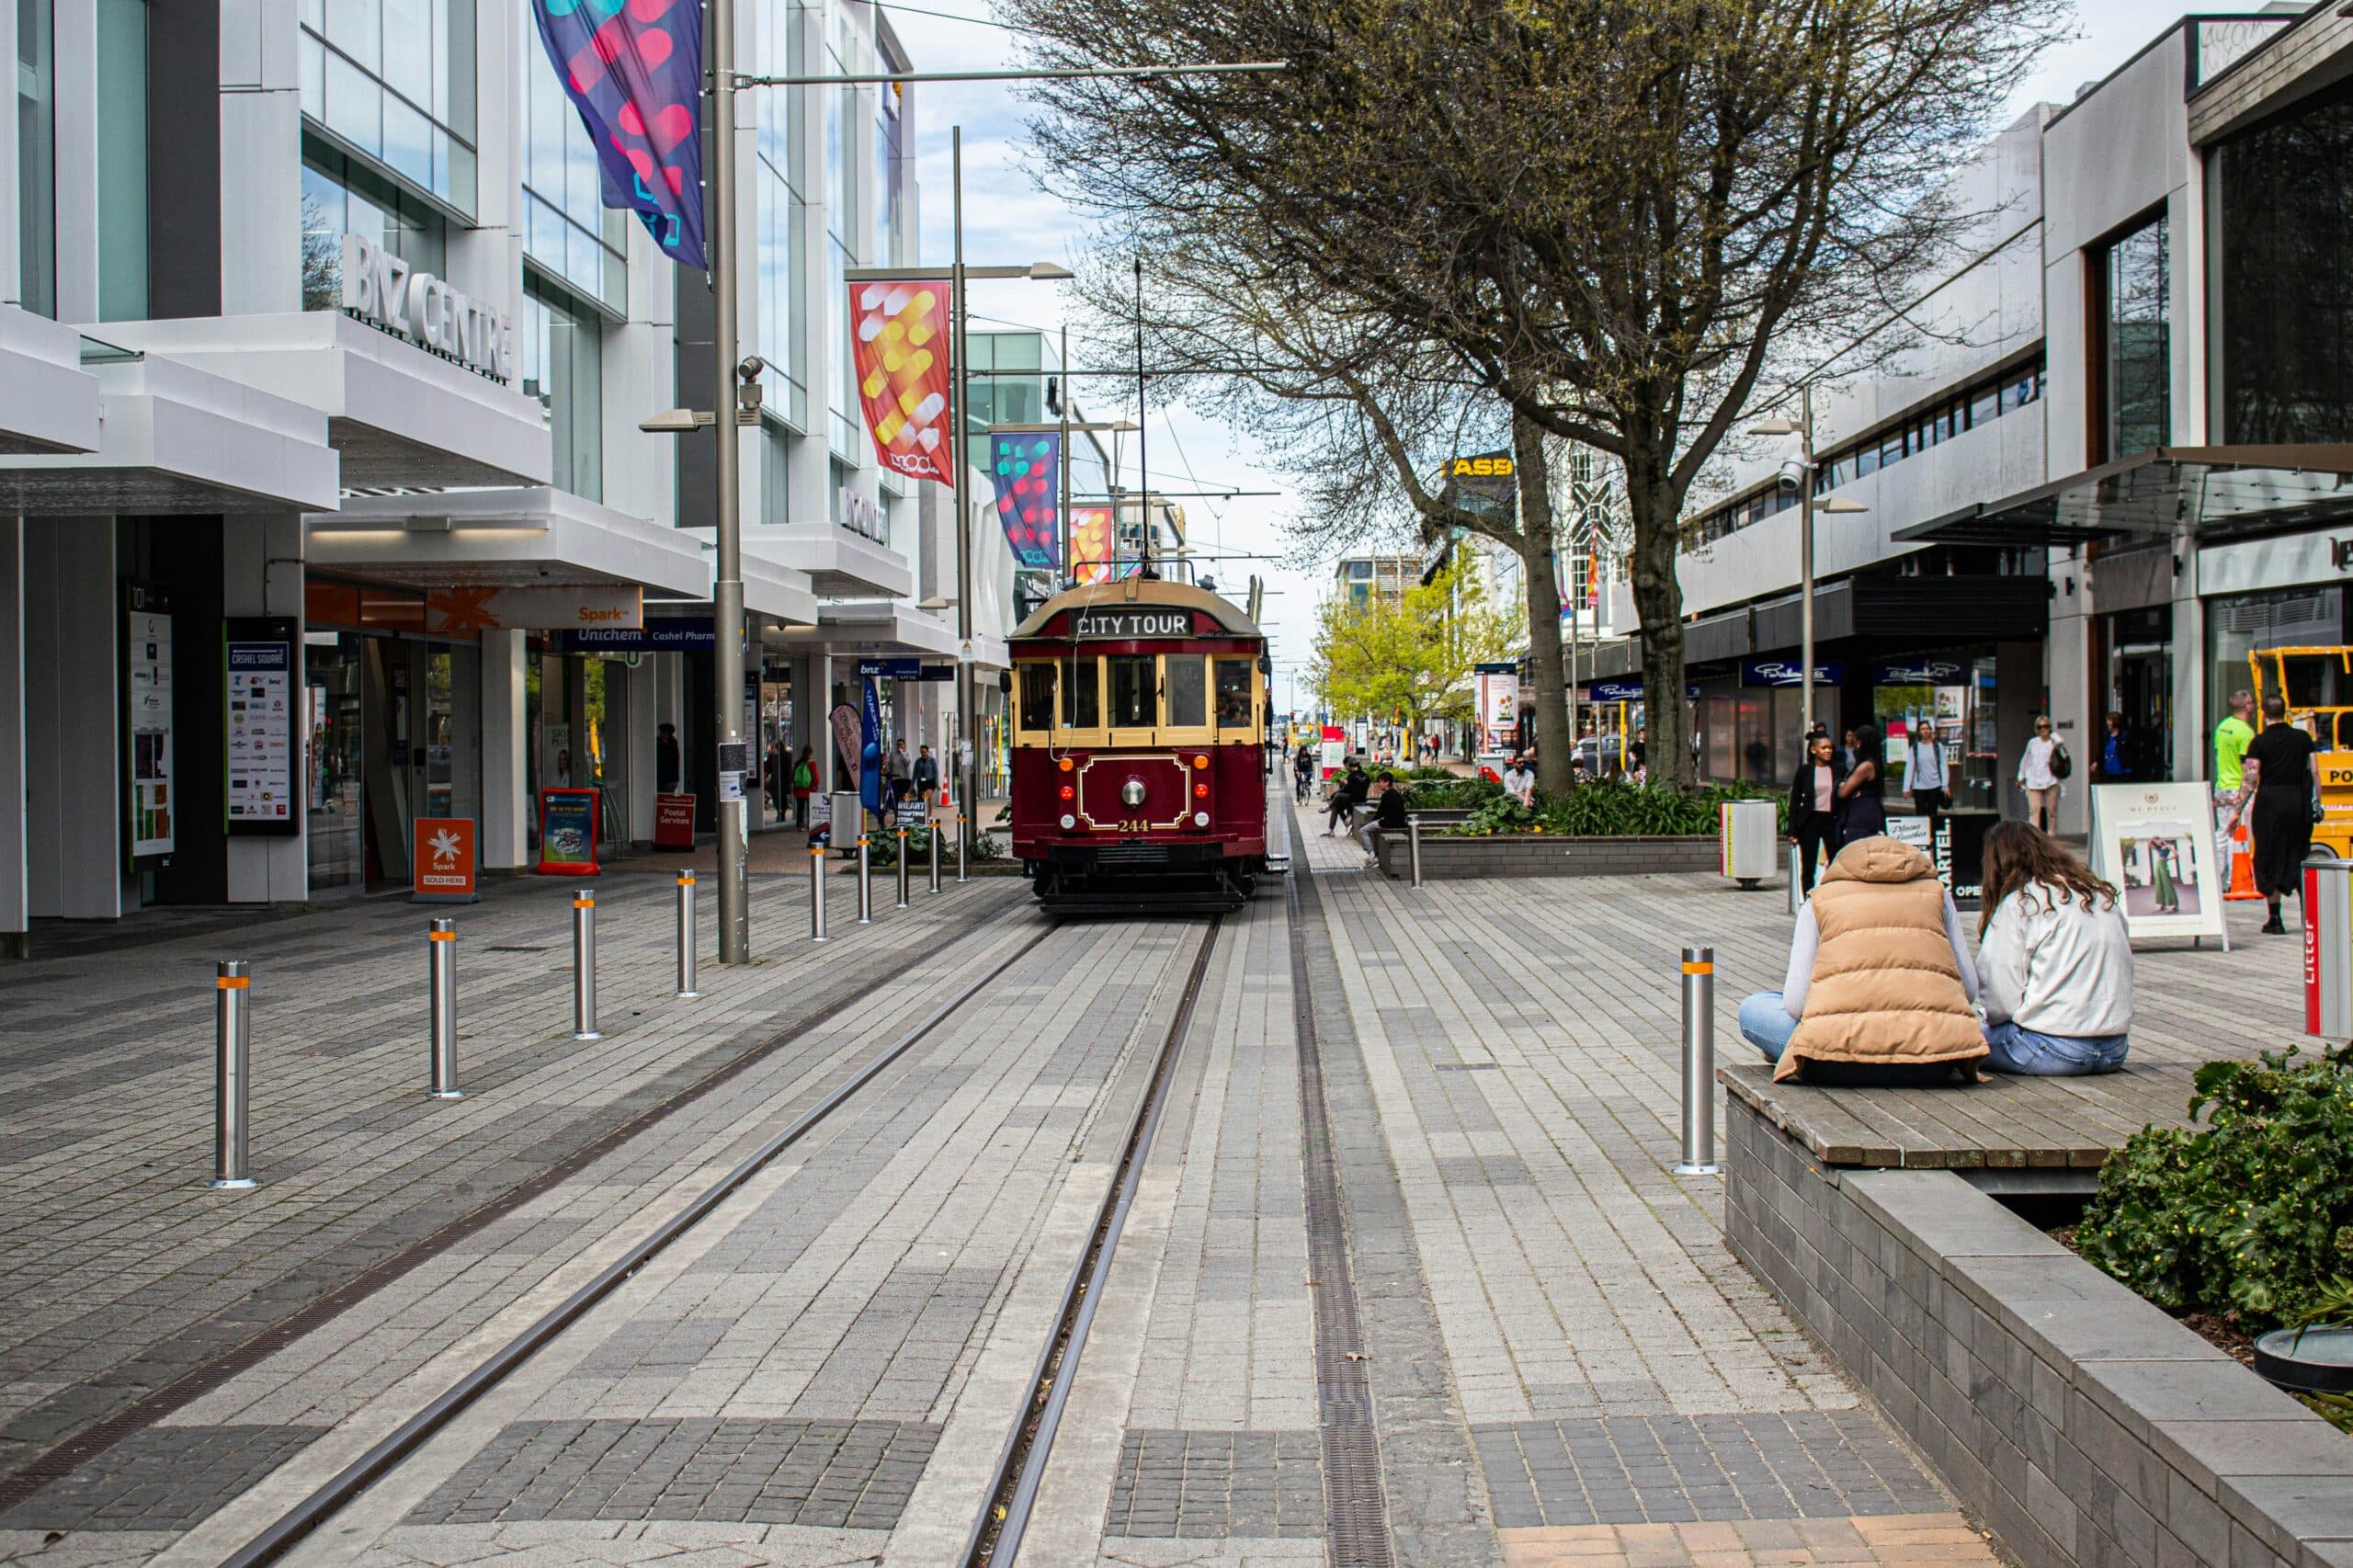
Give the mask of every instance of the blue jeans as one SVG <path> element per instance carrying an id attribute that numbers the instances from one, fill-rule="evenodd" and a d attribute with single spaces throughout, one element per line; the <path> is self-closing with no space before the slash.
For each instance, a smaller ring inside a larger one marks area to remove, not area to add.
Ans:
<path id="1" fill-rule="evenodd" d="M 1984 1026 L 1990 1051 L 1985 1066 L 1992 1071 L 2026 1075 L 2084 1075 L 2115 1071 L 2124 1063 L 2130 1041 L 2127 1034 L 2082 1039 L 2044 1035 L 2009 1022 Z"/>
<path id="2" fill-rule="evenodd" d="M 1739 1008 L 1738 1022 L 1742 1036 L 1760 1051 L 1768 1062 L 1779 1062 L 1798 1023 L 1785 1010 L 1783 992 L 1776 990 L 1756 993 L 1744 999 Z"/>

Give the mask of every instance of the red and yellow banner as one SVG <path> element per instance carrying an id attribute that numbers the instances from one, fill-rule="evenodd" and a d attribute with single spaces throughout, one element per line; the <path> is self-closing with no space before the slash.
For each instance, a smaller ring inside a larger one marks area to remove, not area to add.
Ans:
<path id="1" fill-rule="evenodd" d="M 949 324 L 949 280 L 940 279 L 853 283 L 849 290 L 850 328 L 857 378 L 867 423 L 881 464 L 902 476 L 953 484 L 957 449 L 951 411 L 953 376 Z"/>
<path id="2" fill-rule="evenodd" d="M 1082 585 L 1112 581 L 1115 544 L 1110 507 L 1073 507 L 1070 517 L 1072 570 L 1074 581 Z"/>

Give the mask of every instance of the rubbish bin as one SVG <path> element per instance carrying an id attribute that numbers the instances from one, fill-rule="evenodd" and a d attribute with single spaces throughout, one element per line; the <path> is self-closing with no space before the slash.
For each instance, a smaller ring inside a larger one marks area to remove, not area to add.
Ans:
<path id="1" fill-rule="evenodd" d="M 2303 925 L 2306 1033 L 2332 1041 L 2353 1040 L 2353 861 L 2314 858 L 2304 862 L 2301 911 Z"/>
<path id="2" fill-rule="evenodd" d="M 1742 889 L 1753 889 L 1776 872 L 1779 837 L 1777 802 L 1769 799 L 1724 802 L 1720 808 L 1720 852 L 1721 874 L 1734 879 Z"/>

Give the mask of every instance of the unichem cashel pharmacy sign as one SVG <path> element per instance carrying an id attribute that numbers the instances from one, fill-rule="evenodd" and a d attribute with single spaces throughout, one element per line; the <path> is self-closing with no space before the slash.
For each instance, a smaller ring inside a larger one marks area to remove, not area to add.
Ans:
<path id="1" fill-rule="evenodd" d="M 343 235 L 341 278 L 343 308 L 351 315 L 504 384 L 512 381 L 515 353 L 512 318 L 430 274 L 412 270 L 408 264 L 361 235 Z"/>

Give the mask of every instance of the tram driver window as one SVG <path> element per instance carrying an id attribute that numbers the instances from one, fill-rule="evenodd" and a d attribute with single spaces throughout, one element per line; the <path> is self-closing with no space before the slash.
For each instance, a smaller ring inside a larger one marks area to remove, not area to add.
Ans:
<path id="1" fill-rule="evenodd" d="M 1064 662 L 1062 684 L 1062 708 L 1063 727 L 1075 729 L 1093 729 L 1100 727 L 1098 664 L 1092 656 Z"/>
<path id="2" fill-rule="evenodd" d="M 1167 722 L 1171 727 L 1203 727 L 1208 722 L 1204 661 L 1199 656 L 1171 654 L 1165 660 Z"/>
<path id="3" fill-rule="evenodd" d="M 1221 659 L 1216 661 L 1215 686 L 1218 727 L 1227 729 L 1249 729 L 1252 723 L 1251 662 L 1246 659 Z"/>
<path id="4" fill-rule="evenodd" d="M 1111 726 L 1117 728 L 1154 727 L 1157 722 L 1156 659 L 1149 655 L 1112 655 L 1108 657 L 1111 700 Z"/>
<path id="5" fill-rule="evenodd" d="M 1042 662 L 1031 662 L 1020 665 L 1020 681 L 1018 723 L 1022 730 L 1041 732 L 1050 730 L 1053 725 L 1054 665 Z"/>

